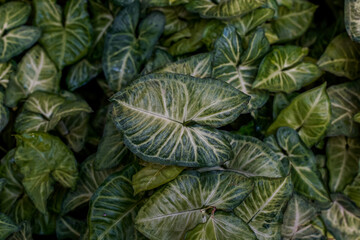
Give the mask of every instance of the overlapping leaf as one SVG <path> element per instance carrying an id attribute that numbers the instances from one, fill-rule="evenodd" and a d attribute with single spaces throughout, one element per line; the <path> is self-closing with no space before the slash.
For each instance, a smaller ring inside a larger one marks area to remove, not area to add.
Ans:
<path id="1" fill-rule="evenodd" d="M 19 230 L 19 227 L 13 223 L 13 221 L 8 217 L 5 214 L 1 213 L 0 214 L 0 239 L 4 239 L 4 240 L 11 234 Z"/>
<path id="2" fill-rule="evenodd" d="M 345 5 L 344 7 L 345 17 L 345 24 L 347 32 L 350 37 L 353 41 L 358 42 L 360 41 L 360 5 L 359 1 L 353 0 L 346 0 L 344 1 Z"/>
<path id="3" fill-rule="evenodd" d="M 351 184 L 347 185 L 344 191 L 345 195 L 347 195 L 360 209 L 360 174 L 358 174 Z"/>
<path id="4" fill-rule="evenodd" d="M 72 91 L 88 83 L 88 82 L 96 77 L 102 69 L 100 64 L 98 63 L 92 64 L 86 59 L 84 59 L 71 67 L 67 76 L 66 80 L 67 86 L 70 91 Z"/>

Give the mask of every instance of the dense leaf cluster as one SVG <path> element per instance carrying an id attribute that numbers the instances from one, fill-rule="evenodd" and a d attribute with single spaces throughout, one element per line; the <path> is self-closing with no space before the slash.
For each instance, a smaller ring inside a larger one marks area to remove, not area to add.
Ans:
<path id="1" fill-rule="evenodd" d="M 313 239 L 360 240 L 360 72 L 360 1 L 256 0 L 0 0 L 0 200 L 0 240 L 63 239 L 117 240 L 122 239 L 183 239 L 202 240 L 241 239 L 248 240 Z"/>

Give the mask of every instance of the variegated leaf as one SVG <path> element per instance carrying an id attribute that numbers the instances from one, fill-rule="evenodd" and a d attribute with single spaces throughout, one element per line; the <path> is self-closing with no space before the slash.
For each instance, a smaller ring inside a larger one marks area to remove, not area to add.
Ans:
<path id="1" fill-rule="evenodd" d="M 75 152 L 79 152 L 84 148 L 86 139 L 88 134 L 89 126 L 89 117 L 90 119 L 89 113 L 85 112 L 80 112 L 78 114 L 66 117 L 63 119 L 58 129 L 61 129 L 61 133 L 65 138 L 69 147 Z"/>
<path id="2" fill-rule="evenodd" d="M 31 11 L 31 5 L 25 2 L 19 1 L 13 1 L 4 4 L 0 6 L 0 37 L 6 30 L 10 30 L 20 26 L 26 23 L 30 15 Z"/>
<path id="3" fill-rule="evenodd" d="M 41 28 L 42 32 L 42 36 L 39 41 L 43 45 L 50 57 L 55 63 L 60 70 L 65 66 L 74 63 L 86 55 L 91 43 L 92 28 L 87 10 L 87 0 L 71 0 L 67 1 L 63 13 L 61 8 L 56 4 L 57 0 L 35 0 L 34 4 L 36 12 L 35 17 L 35 25 Z"/>
<path id="4" fill-rule="evenodd" d="M 83 59 L 83 60 L 79 62 L 71 67 L 68 74 L 66 78 L 66 83 L 69 90 L 72 91 L 86 84 L 91 80 L 93 79 L 102 71 L 102 67 L 100 63 L 91 64 L 87 59 Z"/>
<path id="5" fill-rule="evenodd" d="M 235 214 L 248 224 L 254 232 L 259 240 L 276 239 L 280 239 L 281 233 L 280 235 L 282 212 L 293 192 L 293 187 L 289 176 L 284 178 L 268 178 L 260 177 L 254 179 L 254 189 L 236 209 L 235 207 Z"/>
<path id="6" fill-rule="evenodd" d="M 317 63 L 320 68 L 333 74 L 337 76 L 344 77 L 354 80 L 360 77 L 360 45 L 354 42 L 350 39 L 346 33 L 343 33 L 334 38 L 327 47 L 325 51 L 318 61 Z"/>
<path id="7" fill-rule="evenodd" d="M 240 174 L 224 171 L 213 171 L 201 173 L 193 171 L 187 171 L 182 174 L 163 188 L 157 191 L 143 206 L 140 210 L 136 219 L 136 228 L 147 237 L 151 239 L 183 239 L 186 232 L 195 227 L 197 224 L 206 222 L 208 218 L 205 208 L 212 207 L 221 210 L 231 210 L 237 206 L 247 195 L 252 190 L 253 182 Z"/>
<path id="8" fill-rule="evenodd" d="M 246 111 L 248 112 L 259 108 L 265 104 L 269 97 L 267 93 L 260 90 L 252 89 L 252 85 L 257 73 L 258 65 L 258 61 L 269 49 L 269 44 L 264 35 L 264 31 L 260 29 L 256 31 L 250 42 L 247 50 L 243 51 L 240 38 L 237 34 L 235 29 L 233 26 L 229 26 L 224 29 L 223 35 L 216 41 L 213 65 L 213 77 L 226 82 L 238 89 L 242 92 L 250 97 L 250 101 Z"/>
<path id="9" fill-rule="evenodd" d="M 293 99 L 289 106 L 282 110 L 276 119 L 267 130 L 268 135 L 274 133 L 280 127 L 290 127 L 297 130 L 302 141 L 309 147 L 310 147 L 317 143 L 325 133 L 329 125 L 331 116 L 330 101 L 326 91 L 326 82 L 320 86 L 309 90 L 301 94 Z"/>
<path id="10" fill-rule="evenodd" d="M 360 2 L 356 0 L 345 0 L 344 10 L 345 14 L 345 24 L 347 32 L 351 39 L 356 42 L 360 42 Z"/>
<path id="11" fill-rule="evenodd" d="M 4 87 L 5 89 L 7 88 L 10 81 L 10 75 L 14 72 L 15 72 L 16 67 L 14 62 L 10 62 L 6 63 L 0 63 L 0 86 Z"/>
<path id="12" fill-rule="evenodd" d="M 155 8 L 153 9 L 162 12 L 165 16 L 166 23 L 165 24 L 164 31 L 164 35 L 167 36 L 173 34 L 182 30 L 186 28 L 189 24 L 186 20 L 187 15 L 190 15 L 186 10 L 184 6 L 171 6 L 173 7 L 159 8 Z"/>
<path id="13" fill-rule="evenodd" d="M 350 137 L 356 137 L 360 135 L 360 124 L 356 122 L 354 118 L 356 114 L 360 111 L 360 81 L 355 81 L 332 86 L 327 90 L 330 99 L 331 105 L 331 121 L 329 127 L 327 131 L 327 136 L 338 136 L 342 135 Z"/>
<path id="14" fill-rule="evenodd" d="M 351 184 L 347 185 L 344 191 L 345 196 L 346 194 L 360 209 L 360 174 L 358 174 L 352 182 Z"/>
<path id="15" fill-rule="evenodd" d="M 349 183 L 350 185 L 357 174 L 359 169 L 360 149 L 360 139 L 356 138 L 349 138 L 342 136 L 334 137 L 328 139 L 326 148 L 327 162 L 327 167 L 329 171 L 329 187 L 332 192 L 342 192 Z"/>
<path id="16" fill-rule="evenodd" d="M 155 50 L 152 57 L 148 60 L 143 69 L 141 73 L 141 75 L 145 75 L 155 71 L 156 70 L 162 68 L 168 64 L 172 63 L 174 61 L 172 56 L 166 51 L 161 49 L 155 49 Z"/>
<path id="17" fill-rule="evenodd" d="M 168 74 L 152 74 L 140 78 L 127 88 L 113 96 L 111 100 L 114 104 L 113 109 L 113 118 L 118 129 L 123 131 L 126 146 L 139 157 L 147 161 L 163 164 L 173 164 L 181 166 L 212 166 L 220 164 L 232 158 L 232 151 L 229 143 L 222 133 L 213 128 L 223 126 L 235 120 L 244 109 L 248 101 L 248 97 L 226 83 L 218 80 L 194 78 L 186 75 Z"/>
<path id="18" fill-rule="evenodd" d="M 307 148 L 305 144 L 301 140 L 298 135 L 296 131 L 290 128 L 283 127 L 278 129 L 277 134 L 277 140 L 280 146 L 286 153 L 291 164 L 291 176 L 294 187 L 297 192 L 305 196 L 310 199 L 314 200 L 320 203 L 325 206 L 329 203 L 329 197 L 327 191 L 323 182 L 322 181 L 320 173 L 317 168 L 315 156 L 311 150 Z"/>

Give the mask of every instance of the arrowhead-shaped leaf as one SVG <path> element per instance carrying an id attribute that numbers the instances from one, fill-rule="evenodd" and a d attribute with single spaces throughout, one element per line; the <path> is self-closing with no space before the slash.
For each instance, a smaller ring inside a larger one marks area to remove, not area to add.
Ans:
<path id="1" fill-rule="evenodd" d="M 267 134 L 272 134 L 280 127 L 290 127 L 297 130 L 301 139 L 309 148 L 319 141 L 326 131 L 330 122 L 331 114 L 329 97 L 326 92 L 326 82 L 320 86 L 303 93 L 293 99 L 289 106 L 282 110 L 276 119 L 267 130 Z"/>
<path id="2" fill-rule="evenodd" d="M 226 83 L 218 80 L 194 78 L 186 75 L 164 74 L 152 74 L 141 78 L 127 88 L 113 96 L 111 100 L 114 104 L 113 111 L 113 118 L 117 126 L 124 134 L 125 143 L 129 149 L 141 158 L 151 162 L 163 164 L 175 164 L 181 166 L 214 166 L 231 159 L 232 153 L 230 145 L 221 132 L 213 128 L 223 126 L 235 120 L 244 109 L 248 101 L 248 97 Z"/>
<path id="3" fill-rule="evenodd" d="M 136 228 L 147 237 L 153 239 L 183 239 L 185 233 L 200 223 L 204 223 L 208 217 L 206 211 L 207 207 L 215 207 L 220 210 L 231 210 L 235 207 L 251 192 L 253 185 L 252 180 L 234 172 L 220 171 L 214 171 L 201 173 L 193 171 L 187 171 L 180 175 L 173 181 L 169 183 L 163 188 L 157 191 L 143 206 L 140 210 L 136 219 Z"/>

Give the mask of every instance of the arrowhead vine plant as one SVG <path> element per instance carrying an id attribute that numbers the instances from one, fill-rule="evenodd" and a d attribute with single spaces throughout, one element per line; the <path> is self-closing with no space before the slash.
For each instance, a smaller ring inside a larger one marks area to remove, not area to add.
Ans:
<path id="1" fill-rule="evenodd" d="M 0 240 L 62 239 L 107 240 L 159 239 L 164 240 L 311 240 L 360 240 L 360 0 L 111 0 L 0 0 Z"/>

